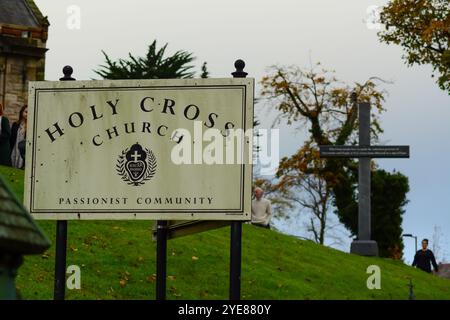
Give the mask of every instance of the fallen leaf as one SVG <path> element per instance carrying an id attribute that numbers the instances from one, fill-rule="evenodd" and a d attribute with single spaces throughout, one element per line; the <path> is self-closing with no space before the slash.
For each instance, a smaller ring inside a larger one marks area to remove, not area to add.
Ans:
<path id="1" fill-rule="evenodd" d="M 176 276 L 168 276 L 168 279 L 174 281 L 176 278 Z"/>
<path id="2" fill-rule="evenodd" d="M 121 281 L 119 282 L 121 287 L 124 288 L 126 286 L 127 282 L 126 280 L 122 279 L 123 280 L 119 280 Z"/>
<path id="3" fill-rule="evenodd" d="M 200 294 L 202 297 L 207 297 L 209 295 L 208 291 L 204 290 L 206 291 L 201 291 Z"/>
<path id="4" fill-rule="evenodd" d="M 192 256 L 192 260 L 196 261 L 200 259 L 199 258 L 195 256 Z"/>
<path id="5" fill-rule="evenodd" d="M 177 292 L 177 288 L 173 286 L 172 285 L 169 289 L 169 290 L 174 296 L 179 297 L 181 296 L 181 293 Z"/>

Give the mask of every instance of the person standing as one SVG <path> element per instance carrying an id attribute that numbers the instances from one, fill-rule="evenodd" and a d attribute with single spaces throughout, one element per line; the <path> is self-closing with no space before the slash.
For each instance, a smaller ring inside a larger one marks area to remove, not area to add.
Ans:
<path id="1" fill-rule="evenodd" d="M 10 151 L 10 139 L 11 133 L 9 121 L 4 114 L 4 108 L 2 104 L 0 102 L 0 165 L 11 166 Z"/>
<path id="2" fill-rule="evenodd" d="M 422 249 L 418 250 L 415 255 L 412 265 L 426 272 L 431 273 L 431 263 L 433 266 L 435 271 L 438 272 L 438 266 L 436 262 L 435 257 L 432 251 L 428 249 L 428 239 L 423 239 L 422 242 Z"/>
<path id="3" fill-rule="evenodd" d="M 262 188 L 257 187 L 254 191 L 255 198 L 252 202 L 252 224 L 269 229 L 270 229 L 270 222 L 272 214 L 271 201 L 263 197 L 264 192 Z"/>
<path id="4" fill-rule="evenodd" d="M 24 168 L 24 159 L 21 154 L 19 146 L 24 141 L 26 137 L 27 117 L 27 107 L 26 105 L 21 108 L 19 115 L 19 120 L 12 125 L 11 132 L 11 138 L 10 142 L 11 150 L 11 158 L 12 166 L 16 168 Z"/>

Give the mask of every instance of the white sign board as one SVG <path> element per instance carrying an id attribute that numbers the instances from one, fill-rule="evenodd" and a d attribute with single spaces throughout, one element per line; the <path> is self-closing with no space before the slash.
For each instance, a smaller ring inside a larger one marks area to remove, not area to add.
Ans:
<path id="1" fill-rule="evenodd" d="M 148 80 L 80 81 L 30 82 L 29 91 L 26 162 L 25 205 L 36 219 L 100 219 L 203 220 L 250 220 L 252 169 L 250 162 L 252 149 L 253 104 L 254 94 L 254 79 L 222 79 Z"/>

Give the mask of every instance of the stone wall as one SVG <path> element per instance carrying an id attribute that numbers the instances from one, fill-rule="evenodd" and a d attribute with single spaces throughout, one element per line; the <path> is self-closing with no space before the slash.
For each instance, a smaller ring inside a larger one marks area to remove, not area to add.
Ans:
<path id="1" fill-rule="evenodd" d="M 0 55 L 0 100 L 3 104 L 5 108 L 5 116 L 9 119 L 11 123 L 18 119 L 18 114 L 23 105 L 27 104 L 28 96 L 28 82 L 44 80 L 44 76 L 45 60 L 31 57 L 22 56 Z"/>

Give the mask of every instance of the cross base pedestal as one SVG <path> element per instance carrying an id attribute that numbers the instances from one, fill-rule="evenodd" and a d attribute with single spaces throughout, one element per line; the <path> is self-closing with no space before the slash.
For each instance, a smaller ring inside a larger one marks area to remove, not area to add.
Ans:
<path id="1" fill-rule="evenodd" d="M 351 246 L 350 253 L 359 255 L 364 256 L 378 256 L 378 246 L 376 241 L 372 240 L 354 240 L 351 244 Z"/>

